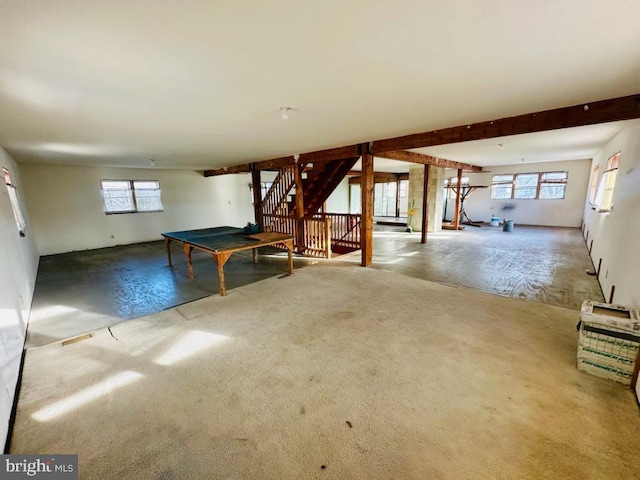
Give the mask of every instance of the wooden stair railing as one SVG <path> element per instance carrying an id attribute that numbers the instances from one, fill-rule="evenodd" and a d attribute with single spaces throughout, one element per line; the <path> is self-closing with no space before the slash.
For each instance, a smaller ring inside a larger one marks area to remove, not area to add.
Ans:
<path id="1" fill-rule="evenodd" d="M 291 165 L 280 169 L 270 188 L 262 201 L 262 212 L 263 216 L 282 215 L 286 215 L 289 213 L 287 199 L 289 193 L 295 184 L 294 179 L 294 170 L 297 166 Z"/>

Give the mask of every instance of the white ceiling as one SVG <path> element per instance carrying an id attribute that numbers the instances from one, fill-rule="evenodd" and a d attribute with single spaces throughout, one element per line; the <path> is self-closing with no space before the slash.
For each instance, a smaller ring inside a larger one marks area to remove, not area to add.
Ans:
<path id="1" fill-rule="evenodd" d="M 351 144 L 640 93 L 640 1 L 554 0 L 527 3 L 508 0 L 429 2 L 422 0 L 325 0 L 317 3 L 294 0 L 245 1 L 145 0 L 1 0 L 0 7 L 0 143 L 20 162 L 147 167 L 152 157 L 157 168 L 213 168 Z M 429 148 L 420 151 L 456 160 L 487 165 L 529 158 L 587 157 L 620 126 L 592 126 L 589 134 L 537 134 L 516 147 L 519 140 L 513 138 Z M 280 106 L 294 107 L 287 121 L 280 119 Z"/>

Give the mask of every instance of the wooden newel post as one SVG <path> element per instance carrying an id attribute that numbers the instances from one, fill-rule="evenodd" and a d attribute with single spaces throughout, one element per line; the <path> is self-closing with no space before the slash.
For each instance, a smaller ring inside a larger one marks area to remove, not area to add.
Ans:
<path id="1" fill-rule="evenodd" d="M 304 233 L 304 209 L 303 192 L 302 171 L 304 167 L 303 165 L 296 165 L 294 168 L 294 179 L 296 191 L 295 190 L 296 234 L 297 253 L 303 254 L 305 250 Z"/>
<path id="2" fill-rule="evenodd" d="M 428 219 L 429 213 L 429 198 L 430 166 L 425 164 L 424 169 L 423 198 L 422 211 L 422 222 L 421 243 L 426 243 L 427 241 Z"/>
<path id="3" fill-rule="evenodd" d="M 264 231 L 264 222 L 262 216 L 262 203 L 260 170 L 257 169 L 253 163 L 251 166 L 252 188 L 255 223 L 260 226 L 260 231 Z"/>

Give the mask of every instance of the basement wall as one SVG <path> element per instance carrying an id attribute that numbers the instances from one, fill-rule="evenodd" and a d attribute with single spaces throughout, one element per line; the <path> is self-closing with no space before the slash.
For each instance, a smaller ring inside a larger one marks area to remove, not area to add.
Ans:
<path id="1" fill-rule="evenodd" d="M 606 300 L 609 301 L 613 287 L 616 286 L 612 302 L 634 308 L 640 308 L 640 232 L 640 121 L 635 121 L 630 123 L 617 135 L 594 157 L 591 170 L 598 164 L 601 173 L 605 171 L 607 160 L 611 155 L 620 152 L 619 164 L 614 193 L 614 205 L 611 213 L 598 213 L 587 200 L 584 207 L 584 235 L 595 268 L 602 261 L 598 278 Z M 640 399 L 640 381 L 635 386 L 636 393 Z"/>
<path id="2" fill-rule="evenodd" d="M 159 240 L 162 232 L 202 228 L 227 225 L 241 227 L 254 220 L 249 184 L 251 180 L 249 174 L 235 174 L 204 178 L 200 172 L 185 170 L 143 169 L 42 165 L 22 164 L 21 168 L 27 205 L 30 212 L 37 244 L 41 255 L 46 255 L 148 241 Z M 100 184 L 102 180 L 156 180 L 160 182 L 163 212 L 152 212 L 108 215 L 104 213 Z"/>
<path id="3" fill-rule="evenodd" d="M 35 284 L 39 258 L 33 230 L 24 199 L 23 185 L 17 163 L 0 147 L 0 165 L 8 170 L 13 184 L 17 186 L 17 192 L 22 212 L 26 222 L 25 238 L 20 236 L 15 220 L 7 189 L 4 185 L 0 188 L 0 242 L 3 246 L 0 250 L 0 417 L 0 440 L 4 446 L 7 438 L 9 422 L 15 395 L 27 326 Z"/>
<path id="4" fill-rule="evenodd" d="M 490 222 L 492 216 L 514 220 L 516 226 L 520 224 L 567 227 L 580 227 L 582 219 L 590 172 L 591 160 L 575 160 L 569 161 L 546 162 L 485 167 L 486 173 L 463 172 L 463 176 L 468 176 L 472 185 L 486 185 L 490 188 L 478 189 L 470 195 L 464 205 L 468 215 L 473 221 L 484 222 Z M 552 171 L 568 171 L 568 180 L 564 200 L 541 200 L 527 199 L 491 200 L 491 184 L 493 175 L 500 174 L 539 172 L 549 172 Z M 451 221 L 455 205 L 455 196 L 448 199 L 446 218 Z M 456 170 L 446 169 L 445 178 L 454 177 L 458 174 Z M 510 210 L 503 209 L 507 206 L 513 206 Z"/>

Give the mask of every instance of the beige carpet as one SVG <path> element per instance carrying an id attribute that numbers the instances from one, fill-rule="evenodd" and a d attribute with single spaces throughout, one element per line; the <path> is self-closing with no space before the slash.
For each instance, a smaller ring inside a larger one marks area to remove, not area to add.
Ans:
<path id="1" fill-rule="evenodd" d="M 502 297 L 468 289 L 448 287 L 387 272 L 350 266 L 319 265 L 299 270 L 291 277 L 274 278 L 229 291 L 228 297 L 215 296 L 96 332 L 93 338 L 64 346 L 53 344 L 28 350 L 11 453 L 79 453 L 80 479 L 517 479 L 636 479 L 640 468 L 640 413 L 631 390 L 575 370 L 577 311 Z"/>

